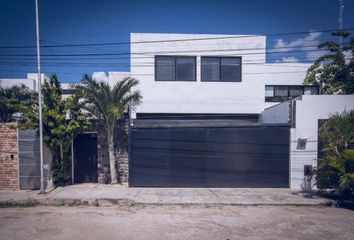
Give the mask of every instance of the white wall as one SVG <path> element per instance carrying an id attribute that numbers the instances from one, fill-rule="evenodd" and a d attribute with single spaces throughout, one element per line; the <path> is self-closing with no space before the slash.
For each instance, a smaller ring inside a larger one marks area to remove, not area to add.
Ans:
<path id="1" fill-rule="evenodd" d="M 29 79 L 0 79 L 0 86 L 4 88 L 8 88 L 14 86 L 21 86 L 21 84 L 25 85 L 27 87 L 31 90 L 33 90 L 37 89 L 35 85 L 37 83 L 33 80 Z"/>
<path id="2" fill-rule="evenodd" d="M 139 88 L 142 92 L 143 98 L 143 104 L 138 107 L 137 112 L 158 113 L 261 113 L 266 106 L 274 105 L 274 103 L 266 104 L 264 100 L 265 96 L 265 84 L 302 84 L 308 65 L 292 63 L 286 64 L 265 64 L 265 56 L 266 40 L 265 36 L 210 35 L 202 34 L 167 34 L 131 33 L 131 75 L 141 81 Z M 181 55 L 197 57 L 197 82 L 154 82 L 154 55 Z M 200 82 L 200 56 L 242 56 L 242 82 Z M 208 40 L 159 42 L 153 43 L 135 43 L 137 42 L 192 39 L 200 39 L 201 37 Z"/>
<path id="3" fill-rule="evenodd" d="M 295 128 L 291 129 L 291 142 L 290 147 L 291 151 L 290 155 L 291 167 L 291 189 L 302 189 L 304 185 L 304 165 L 310 165 L 317 166 L 318 136 L 318 119 L 327 119 L 331 114 L 340 113 L 346 110 L 348 111 L 354 109 L 354 95 L 349 95 L 345 96 L 341 95 L 319 95 L 315 96 L 311 95 L 302 96 L 302 100 L 296 100 L 296 113 Z M 306 138 L 307 142 L 306 149 L 302 150 L 297 150 L 297 144 L 298 138 Z"/>
<path id="4" fill-rule="evenodd" d="M 35 85 L 33 90 L 38 91 L 38 74 L 36 73 L 28 73 L 27 75 L 27 79 L 30 80 L 34 81 Z M 49 80 L 49 77 L 45 74 L 41 73 L 41 78 L 42 84 L 44 80 Z"/>
<path id="5" fill-rule="evenodd" d="M 0 86 L 5 88 L 15 86 L 21 86 L 21 84 L 25 85 L 26 86 L 31 90 L 33 91 L 37 91 L 38 87 L 38 83 L 37 85 L 38 79 L 38 74 L 36 73 L 28 73 L 27 76 L 27 78 L 12 78 L 0 79 Z M 45 74 L 41 74 L 41 78 L 43 82 L 44 79 L 50 79 Z"/>
<path id="6" fill-rule="evenodd" d="M 272 124 L 281 123 L 290 123 L 290 112 L 289 114 L 290 108 L 290 103 L 289 101 L 285 101 L 285 102 L 275 105 L 266 109 L 261 113 L 260 120 L 261 123 L 268 123 Z"/>
<path id="7" fill-rule="evenodd" d="M 115 85 L 118 81 L 122 80 L 123 78 L 130 77 L 130 72 L 109 72 L 108 75 L 108 82 L 111 87 Z"/>

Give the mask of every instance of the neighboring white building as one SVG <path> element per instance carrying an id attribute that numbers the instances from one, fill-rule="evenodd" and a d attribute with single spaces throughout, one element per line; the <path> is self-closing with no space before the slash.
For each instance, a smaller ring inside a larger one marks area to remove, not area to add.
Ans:
<path id="1" fill-rule="evenodd" d="M 27 76 L 27 78 L 18 78 L 20 79 L 14 78 L 6 78 L 0 79 L 0 86 L 4 88 L 15 86 L 19 86 L 23 85 L 27 87 L 31 90 L 33 91 L 37 91 L 38 87 L 38 74 L 36 73 L 28 73 Z M 49 79 L 45 74 L 41 74 L 42 80 L 45 79 Z"/>

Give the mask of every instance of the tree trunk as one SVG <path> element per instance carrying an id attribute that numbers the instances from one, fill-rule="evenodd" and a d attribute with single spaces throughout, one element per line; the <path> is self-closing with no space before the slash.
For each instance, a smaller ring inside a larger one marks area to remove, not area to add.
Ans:
<path id="1" fill-rule="evenodd" d="M 114 149 L 113 134 L 112 136 L 108 136 L 109 154 L 110 169 L 111 177 L 111 184 L 116 184 L 118 183 L 117 178 L 116 162 L 115 159 Z"/>
<path id="2" fill-rule="evenodd" d="M 60 146 L 60 157 L 61 169 L 63 173 L 65 172 L 64 169 L 65 168 L 64 164 L 65 166 L 64 161 L 64 155 L 63 148 L 62 144 L 58 145 Z"/>

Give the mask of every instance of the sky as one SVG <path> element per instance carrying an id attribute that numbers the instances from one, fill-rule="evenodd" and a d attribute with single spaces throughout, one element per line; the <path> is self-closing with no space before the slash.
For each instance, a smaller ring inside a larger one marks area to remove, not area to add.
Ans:
<path id="1" fill-rule="evenodd" d="M 282 53 L 273 54 L 271 49 L 267 51 L 267 62 L 287 62 L 291 61 L 308 62 L 316 58 L 321 53 L 317 51 L 300 51 L 312 49 L 303 46 L 315 46 L 321 41 L 329 38 L 329 32 L 318 32 L 324 30 L 338 29 L 339 7 L 338 0 L 227 0 L 151 0 L 147 1 L 137 0 L 39 0 L 40 22 L 40 37 L 42 46 L 96 43 L 121 43 L 105 46 L 46 47 L 41 48 L 42 60 L 42 72 L 47 74 L 56 73 L 62 82 L 75 82 L 80 81 L 84 72 L 89 74 L 100 71 L 129 71 L 129 33 L 134 32 L 168 33 L 245 34 L 259 34 L 267 36 L 267 48 L 282 48 Z M 26 72 L 36 72 L 35 23 L 35 0 L 0 0 L 0 78 L 26 78 Z M 343 23 L 343 28 L 354 28 L 354 0 L 344 0 Z M 89 54 L 87 53 L 103 54 L 99 56 L 68 56 L 68 54 Z M 107 52 L 122 54 L 118 56 L 107 56 Z M 284 46 L 293 48 L 285 51 Z M 294 53 L 294 49 L 301 50 Z"/>

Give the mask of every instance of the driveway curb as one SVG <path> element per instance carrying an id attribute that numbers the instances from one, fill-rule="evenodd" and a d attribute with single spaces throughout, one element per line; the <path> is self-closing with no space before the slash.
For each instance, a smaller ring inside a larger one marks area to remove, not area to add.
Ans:
<path id="1" fill-rule="evenodd" d="M 337 206 L 337 202 L 332 200 L 325 201 L 321 202 L 311 203 L 249 203 L 251 204 L 245 203 L 190 203 L 186 202 L 174 203 L 152 202 L 136 202 L 131 199 L 112 199 L 108 198 L 90 199 L 75 199 L 65 198 L 61 199 L 55 198 L 41 198 L 37 199 L 15 200 L 0 201 L 0 208 L 23 207 L 51 206 L 55 207 L 59 207 L 63 206 L 67 207 L 86 206 L 92 206 L 96 207 L 103 206 L 107 207 L 112 206 L 123 206 L 127 207 L 134 206 L 203 206 L 207 207 L 224 206 L 309 206 L 330 207 Z"/>

